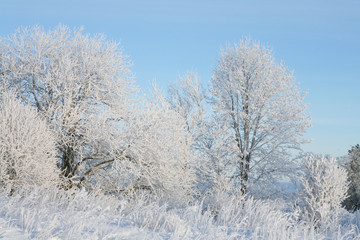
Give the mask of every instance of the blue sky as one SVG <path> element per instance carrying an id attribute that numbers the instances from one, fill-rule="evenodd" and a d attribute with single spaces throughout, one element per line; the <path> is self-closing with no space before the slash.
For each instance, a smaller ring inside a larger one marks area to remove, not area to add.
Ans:
<path id="1" fill-rule="evenodd" d="M 164 1 L 138 0 L 127 1 L 103 0 L 48 0 L 38 1 L 0 0 L 0 35 L 5 36 L 12 33 L 19 26 L 43 25 L 45 28 L 54 27 L 60 23 L 73 27 L 84 26 L 87 33 L 105 33 L 109 39 L 121 42 L 125 52 L 132 59 L 137 84 L 146 91 L 154 80 L 164 89 L 181 74 L 190 70 L 197 71 L 205 86 L 209 83 L 217 54 L 221 48 L 248 36 L 272 48 L 276 59 L 283 62 L 293 70 L 302 90 L 309 92 L 306 98 L 313 121 L 313 125 L 308 131 L 305 137 L 313 139 L 312 143 L 305 145 L 304 150 L 337 156 L 345 155 L 350 147 L 360 142 L 360 17 L 360 1 L 356 0 L 327 1 L 307 0 L 299 1 L 285 0 L 281 1 L 201 0 Z"/>

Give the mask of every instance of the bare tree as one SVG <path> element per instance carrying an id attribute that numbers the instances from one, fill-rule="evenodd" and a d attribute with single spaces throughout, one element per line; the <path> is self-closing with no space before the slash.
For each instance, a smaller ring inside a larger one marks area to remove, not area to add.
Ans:
<path id="1" fill-rule="evenodd" d="M 246 193 L 250 185 L 260 187 L 262 183 L 272 182 L 288 171 L 291 163 L 290 158 L 290 149 L 300 149 L 300 144 L 303 143 L 302 135 L 309 126 L 309 118 L 305 111 L 307 106 L 303 103 L 304 94 L 301 94 L 293 76 L 284 65 L 276 63 L 269 49 L 262 46 L 258 43 L 252 43 L 248 38 L 232 47 L 228 47 L 220 53 L 212 78 L 212 85 L 210 91 L 215 113 L 224 130 L 231 140 L 229 148 L 232 152 L 228 154 L 235 156 L 233 160 L 236 165 L 236 169 L 233 173 L 233 178 L 240 180 L 240 186 L 242 193 Z"/>

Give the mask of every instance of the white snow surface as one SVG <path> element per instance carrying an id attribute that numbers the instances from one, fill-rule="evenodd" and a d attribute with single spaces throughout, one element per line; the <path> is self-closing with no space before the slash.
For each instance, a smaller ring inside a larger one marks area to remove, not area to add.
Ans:
<path id="1" fill-rule="evenodd" d="M 162 239 L 283 239 L 359 239 L 360 213 L 344 213 L 340 225 L 322 232 L 291 220 L 291 214 L 281 209 L 283 202 L 256 200 L 250 198 L 241 202 L 233 198 L 219 198 L 225 203 L 223 207 L 211 211 L 205 210 L 206 200 L 186 206 L 169 207 L 166 203 L 161 203 L 144 194 L 132 199 L 118 198 L 97 193 L 89 193 L 83 190 L 70 190 L 66 191 L 58 190 L 35 190 L 29 193 L 16 194 L 9 196 L 5 193 L 0 193 L 0 239 L 20 240 L 33 239 Z M 217 212 L 216 217 L 213 212 Z"/>
<path id="2" fill-rule="evenodd" d="M 29 235 L 22 231 L 19 227 L 15 226 L 12 225 L 11 222 L 3 218 L 0 218 L 0 239 L 11 239 L 18 240 L 29 239 L 30 237 Z"/>

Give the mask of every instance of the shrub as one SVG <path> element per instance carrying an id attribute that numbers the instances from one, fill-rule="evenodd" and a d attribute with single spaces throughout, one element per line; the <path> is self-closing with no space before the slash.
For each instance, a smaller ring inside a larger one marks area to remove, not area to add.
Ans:
<path id="1" fill-rule="evenodd" d="M 5 93 L 0 104 L 0 180 L 2 187 L 12 193 L 19 188 L 23 190 L 29 189 L 35 186 L 45 186 L 43 187 L 56 186 L 58 179 L 58 174 L 56 164 L 55 142 L 51 132 L 46 123 L 32 107 L 21 104 L 12 93 Z"/>
<path id="2" fill-rule="evenodd" d="M 342 211 L 341 204 L 347 196 L 348 185 L 347 178 L 347 173 L 345 169 L 339 166 L 335 159 L 333 158 L 328 159 L 322 156 L 320 157 L 311 156 L 311 155 L 307 157 L 303 163 L 304 176 L 299 180 L 302 187 L 302 190 L 299 195 L 300 198 L 298 204 L 300 211 L 300 218 L 306 222 L 312 223 L 316 227 L 325 229 L 331 225 L 339 222 L 339 215 Z"/>

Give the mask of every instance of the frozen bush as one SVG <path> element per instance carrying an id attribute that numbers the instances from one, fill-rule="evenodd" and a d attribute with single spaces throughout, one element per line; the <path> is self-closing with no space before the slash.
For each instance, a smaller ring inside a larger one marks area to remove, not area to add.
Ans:
<path id="1" fill-rule="evenodd" d="M 3 97 L 0 106 L 0 179 L 3 189 L 13 192 L 17 189 L 29 189 L 35 186 L 54 187 L 57 183 L 59 174 L 57 171 L 55 153 L 55 142 L 53 136 L 46 123 L 37 113 L 32 107 L 21 104 L 12 93 L 6 93 Z"/>
<path id="2" fill-rule="evenodd" d="M 186 142 L 191 142 L 191 138 L 185 129 L 185 121 L 180 115 L 171 109 L 168 104 L 163 101 L 163 99 L 159 99 L 158 103 L 148 103 L 144 104 L 144 110 L 129 121 L 125 137 L 125 141 L 129 143 L 121 156 L 115 160 L 110 171 L 102 173 L 108 177 L 105 180 L 108 189 L 132 191 L 136 190 L 148 190 L 161 199 L 178 203 L 185 203 L 191 199 L 194 180 L 195 176 L 191 166 L 192 158 L 189 146 Z"/>
<path id="3" fill-rule="evenodd" d="M 229 239 L 273 240 L 277 239 L 296 240 L 340 239 L 347 240 L 359 239 L 360 215 L 356 213 L 348 213 L 346 221 L 341 221 L 339 225 L 334 225 L 325 233 L 316 231 L 312 228 L 290 219 L 291 212 L 283 212 L 284 202 L 238 198 L 234 195 L 229 197 L 220 210 L 218 220 L 214 220 L 213 215 L 208 211 L 203 211 L 203 202 L 196 201 L 192 204 L 178 208 L 170 208 L 156 200 L 152 196 L 145 193 L 138 194 L 133 198 L 125 197 L 119 199 L 113 196 L 105 195 L 95 191 L 90 192 L 73 188 L 69 190 L 57 189 L 46 190 L 35 188 L 32 191 L 21 195 L 15 192 L 12 197 L 0 192 L 0 236 L 6 239 L 14 239 L 13 233 L 23 233 L 25 237 L 20 237 L 15 239 L 143 239 Z"/>
<path id="4" fill-rule="evenodd" d="M 304 173 L 300 181 L 302 189 L 299 195 L 300 198 L 298 204 L 300 214 L 300 218 L 306 222 L 313 224 L 317 228 L 326 229 L 332 225 L 337 225 L 340 219 L 340 216 L 342 212 L 341 204 L 347 196 L 348 185 L 347 178 L 347 173 L 345 169 L 339 166 L 335 159 L 333 158 L 328 159 L 322 156 L 318 157 L 309 155 L 303 163 Z"/>

